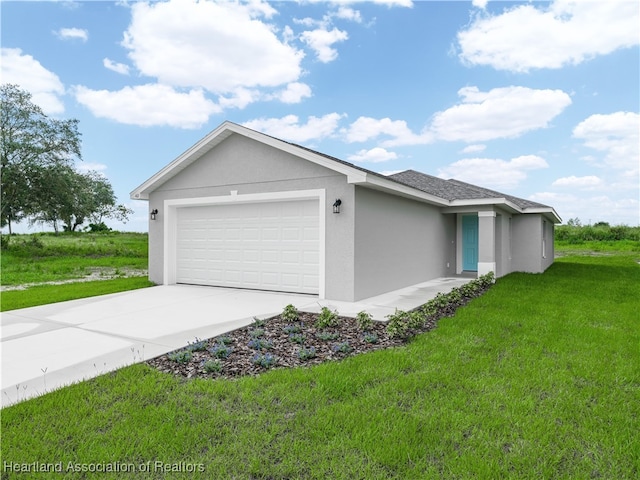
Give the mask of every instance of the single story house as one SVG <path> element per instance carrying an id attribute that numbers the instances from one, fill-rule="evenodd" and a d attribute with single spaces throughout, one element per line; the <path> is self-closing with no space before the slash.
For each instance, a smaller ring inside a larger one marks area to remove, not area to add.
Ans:
<path id="1" fill-rule="evenodd" d="M 492 271 L 498 277 L 517 271 L 539 273 L 551 266 L 554 258 L 554 225 L 562 221 L 552 207 L 455 180 L 446 180 L 411 170 L 385 176 L 324 154 L 270 136 L 230 122 L 225 122 L 133 191 L 130 198 L 149 201 L 149 279 L 162 285 L 181 283 L 315 294 L 323 299 L 355 301 L 433 279 L 472 272 L 478 276 Z"/>

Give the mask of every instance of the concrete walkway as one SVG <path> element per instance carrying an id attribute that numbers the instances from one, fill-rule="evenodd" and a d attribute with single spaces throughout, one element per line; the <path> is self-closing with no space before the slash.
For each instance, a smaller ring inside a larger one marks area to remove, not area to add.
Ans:
<path id="1" fill-rule="evenodd" d="M 314 296 L 306 295 L 181 285 L 161 286 L 5 312 L 1 318 L 1 382 L 3 407 L 128 365 L 146 360 L 185 346 L 197 338 L 206 339 L 251 324 L 254 317 L 267 318 L 280 313 L 286 305 L 293 304 L 301 311 L 318 312 L 324 305 L 344 316 L 354 316 L 363 309 L 380 321 L 397 309 L 409 310 L 423 304 L 440 292 L 446 292 L 471 280 L 467 278 L 442 278 L 353 303 L 321 300 Z"/>

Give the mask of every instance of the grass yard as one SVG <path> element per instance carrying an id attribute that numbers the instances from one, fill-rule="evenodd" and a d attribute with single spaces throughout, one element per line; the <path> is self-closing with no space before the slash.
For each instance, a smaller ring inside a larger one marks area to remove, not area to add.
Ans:
<path id="1" fill-rule="evenodd" d="M 4 311 L 136 289 L 154 285 L 147 280 L 148 256 L 148 234 L 111 232 L 107 233 L 78 233 L 15 235 L 8 237 L 8 247 L 3 245 L 1 260 L 2 282 L 3 290 L 0 296 L 0 311 Z M 29 288 L 11 290 L 15 285 Z M 56 282 L 74 282 L 61 284 Z"/>
<path id="2" fill-rule="evenodd" d="M 293 478 L 406 479 L 410 478 L 629 479 L 640 477 L 640 270 L 638 253 L 562 257 L 543 275 L 513 274 L 501 279 L 486 294 L 458 311 L 455 317 L 443 319 L 434 331 L 418 336 L 406 346 L 384 350 L 310 368 L 271 371 L 260 376 L 229 380 L 187 380 L 160 373 L 145 365 L 135 365 L 1 410 L 3 478 L 61 478 L 61 473 L 19 474 L 7 470 L 7 464 L 47 464 L 62 470 L 64 478 L 199 478 L 276 479 Z"/>
<path id="3" fill-rule="evenodd" d="M 1 257 L 2 285 L 5 286 L 83 278 L 96 271 L 113 272 L 117 276 L 129 270 L 146 270 L 148 263 L 148 235 L 139 233 L 114 233 L 80 233 L 13 235 L 9 238 L 9 247 L 3 248 Z"/>

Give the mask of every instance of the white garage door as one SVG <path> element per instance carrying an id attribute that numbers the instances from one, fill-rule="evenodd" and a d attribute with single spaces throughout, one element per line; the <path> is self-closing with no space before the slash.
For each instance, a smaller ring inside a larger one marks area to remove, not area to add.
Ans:
<path id="1" fill-rule="evenodd" d="M 189 207 L 177 209 L 177 282 L 181 283 L 307 293 L 319 293 L 319 211 L 318 200 L 301 200 L 277 202 Z"/>

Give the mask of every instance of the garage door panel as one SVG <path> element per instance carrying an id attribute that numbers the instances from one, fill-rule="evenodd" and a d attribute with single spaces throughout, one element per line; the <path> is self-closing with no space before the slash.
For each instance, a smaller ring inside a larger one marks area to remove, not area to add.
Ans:
<path id="1" fill-rule="evenodd" d="M 177 282 L 309 293 L 319 293 L 319 209 L 317 200 L 294 201 L 178 208 L 177 221 Z"/>

